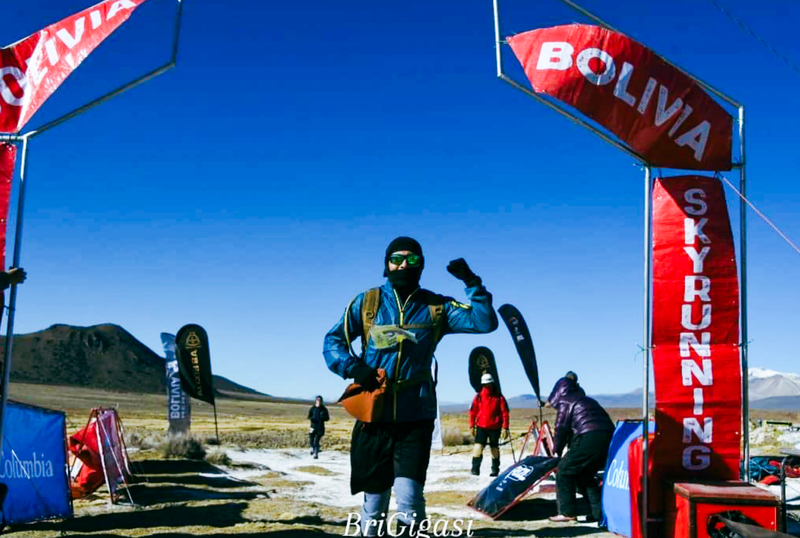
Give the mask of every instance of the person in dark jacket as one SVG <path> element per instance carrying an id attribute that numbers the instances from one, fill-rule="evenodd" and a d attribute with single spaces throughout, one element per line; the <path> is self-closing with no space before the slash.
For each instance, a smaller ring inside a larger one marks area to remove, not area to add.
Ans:
<path id="1" fill-rule="evenodd" d="M 311 451 L 311 455 L 313 455 L 314 459 L 318 459 L 318 455 L 320 450 L 320 441 L 325 432 L 325 422 L 329 420 L 329 414 L 327 408 L 324 406 L 322 397 L 318 395 L 315 400 L 314 404 L 310 409 L 308 413 L 308 418 L 310 422 L 309 436 Z"/>
<path id="2" fill-rule="evenodd" d="M 570 372 L 556 383 L 546 403 L 557 411 L 554 438 L 555 454 L 560 457 L 565 447 L 569 445 L 568 453 L 559 461 L 556 474 L 558 515 L 549 518 L 553 522 L 575 521 L 576 516 L 576 487 L 589 503 L 593 520 L 599 521 L 602 516 L 600 489 L 595 474 L 605 466 L 609 447 L 614 430 L 614 425 L 606 411 L 593 399 L 587 396 L 577 382 L 577 375 Z"/>
<path id="3" fill-rule="evenodd" d="M 500 464 L 499 440 L 502 428 L 505 438 L 509 439 L 509 413 L 507 401 L 501 393 L 497 384 L 490 373 L 484 373 L 481 378 L 481 390 L 475 395 L 470 410 L 470 425 L 475 441 L 473 453 L 471 474 L 479 476 L 485 445 L 489 444 L 492 457 L 492 467 L 490 476 L 498 476 Z"/>
<path id="4" fill-rule="evenodd" d="M 492 305 L 492 296 L 463 258 L 451 261 L 446 270 L 464 283 L 469 305 L 421 288 L 419 284 L 425 262 L 421 245 L 411 237 L 397 237 L 387 246 L 383 262 L 383 273 L 387 280 L 379 290 L 377 311 L 365 310 L 373 317 L 371 329 L 365 334 L 362 316 L 369 297 L 376 297 L 371 289 L 353 299 L 338 322 L 324 338 L 323 354 L 329 369 L 345 379 L 352 378 L 364 389 L 372 391 L 380 387 L 383 378 L 387 390 L 382 415 L 370 422 L 356 421 L 351 438 L 351 493 L 365 492 L 360 522 L 363 536 L 381 536 L 391 531 L 385 528 L 392 489 L 397 501 L 397 535 L 426 519 L 424 491 L 437 406 L 434 380 L 431 375 L 434 352 L 440 337 L 455 333 L 490 333 L 498 327 L 498 320 Z M 363 345 L 360 357 L 351 352 L 350 342 L 360 336 Z M 387 330 L 403 333 L 393 339 L 380 337 Z"/>

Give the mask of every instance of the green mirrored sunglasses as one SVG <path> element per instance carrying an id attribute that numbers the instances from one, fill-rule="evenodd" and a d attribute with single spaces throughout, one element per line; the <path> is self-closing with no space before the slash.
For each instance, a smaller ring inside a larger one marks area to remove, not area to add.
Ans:
<path id="1" fill-rule="evenodd" d="M 409 254 L 405 255 L 401 254 L 394 254 L 389 257 L 389 262 L 393 264 L 398 266 L 402 264 L 403 260 L 406 260 L 408 266 L 416 266 L 420 264 L 422 260 L 422 257 L 416 254 Z"/>

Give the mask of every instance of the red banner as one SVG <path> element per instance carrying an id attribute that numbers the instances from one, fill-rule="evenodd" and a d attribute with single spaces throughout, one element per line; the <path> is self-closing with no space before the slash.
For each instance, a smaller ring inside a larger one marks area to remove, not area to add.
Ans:
<path id="1" fill-rule="evenodd" d="M 16 146 L 3 142 L 0 146 L 0 271 L 5 270 L 6 242 L 8 212 L 11 192 L 13 175 L 17 150 Z"/>
<path id="2" fill-rule="evenodd" d="M 695 170 L 731 170 L 732 120 L 731 116 L 693 80 L 642 45 L 622 34 L 591 25 L 574 24 L 530 31 L 506 38 L 536 92 L 548 94 L 577 109 L 610 131 L 641 155 L 653 166 Z"/>
<path id="3" fill-rule="evenodd" d="M 147 0 L 107 0 L 45 28 L 14 44 L 0 50 L 0 132 L 18 132 L 47 99 L 53 94 L 60 85 L 100 43 L 129 18 L 132 11 Z"/>
<path id="4" fill-rule="evenodd" d="M 712 177 L 683 176 L 656 180 L 654 192 L 653 219 L 653 359 L 655 386 L 657 434 L 653 452 L 655 468 L 668 476 L 683 478 L 705 478 L 736 479 L 739 475 L 742 412 L 739 343 L 739 305 L 737 273 L 733 241 L 722 184 Z"/>

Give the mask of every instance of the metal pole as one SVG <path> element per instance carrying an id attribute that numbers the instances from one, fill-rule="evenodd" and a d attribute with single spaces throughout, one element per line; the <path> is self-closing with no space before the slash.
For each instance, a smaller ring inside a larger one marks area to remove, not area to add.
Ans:
<path id="1" fill-rule="evenodd" d="M 171 61 L 172 65 L 176 65 L 179 46 L 179 40 L 181 25 L 182 18 L 183 4 L 182 0 L 178 0 L 178 8 L 174 27 L 173 42 L 172 56 Z"/>
<path id="2" fill-rule="evenodd" d="M 496 60 L 497 76 L 502 78 L 503 74 L 502 67 L 502 42 L 500 36 L 499 7 L 498 2 L 500 0 L 493 0 L 494 15 L 495 35 Z"/>
<path id="3" fill-rule="evenodd" d="M 4 422 L 7 400 L 10 389 L 10 375 L 12 364 L 13 332 L 16 306 L 17 285 L 12 283 L 10 294 L 8 313 L 7 332 L 4 349 L 3 383 L 0 389 L 0 432 L 0 447 L 2 447 Z M 26 171 L 29 138 L 25 137 L 22 141 L 22 151 L 17 213 L 13 262 L 12 267 L 19 267 L 21 248 L 27 169 Z"/>
<path id="4" fill-rule="evenodd" d="M 219 445 L 220 442 L 219 435 L 218 427 L 217 416 L 216 404 L 214 402 L 213 407 L 214 411 L 215 427 L 217 443 Z"/>
<path id="5" fill-rule="evenodd" d="M 747 259 L 746 240 L 747 236 L 745 199 L 746 195 L 746 172 L 744 114 L 744 106 L 739 106 L 739 129 L 741 165 L 739 169 L 740 173 L 740 258 L 740 302 L 741 324 L 741 360 L 742 382 L 743 425 L 742 432 L 744 444 L 743 481 L 749 482 L 750 478 L 749 406 L 749 392 L 748 345 L 747 300 Z"/>
<path id="6" fill-rule="evenodd" d="M 65 122 L 119 95 L 124 92 L 152 79 L 174 67 L 174 63 L 170 62 L 104 95 L 42 126 L 27 133 L 25 136 L 32 138 Z"/>
<path id="7" fill-rule="evenodd" d="M 632 157 L 644 165 L 647 162 L 645 158 L 622 144 L 611 138 L 587 122 L 550 101 L 537 94 L 504 74 L 500 74 L 499 78 L 514 87 L 566 117 L 575 123 L 589 130 L 608 143 Z"/>
<path id="8" fill-rule="evenodd" d="M 643 479 L 642 502 L 640 510 L 641 532 L 642 538 L 647 538 L 648 514 L 648 496 L 649 482 L 648 469 L 649 447 L 649 386 L 651 343 L 650 323 L 651 313 L 651 252 L 652 248 L 651 225 L 651 202 L 652 198 L 651 177 L 651 169 L 648 165 L 645 169 L 645 193 L 644 216 L 645 243 L 644 256 L 644 310 L 643 337 L 644 345 L 643 390 L 642 427 L 643 440 L 642 447 L 642 475 Z"/>

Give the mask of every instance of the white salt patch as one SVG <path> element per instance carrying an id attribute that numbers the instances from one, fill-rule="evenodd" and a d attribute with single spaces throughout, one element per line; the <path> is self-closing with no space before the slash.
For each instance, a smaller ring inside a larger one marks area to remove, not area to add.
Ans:
<path id="1" fill-rule="evenodd" d="M 262 465 L 282 474 L 284 479 L 311 483 L 291 492 L 292 497 L 304 501 L 345 508 L 360 507 L 363 501 L 363 494 L 351 495 L 349 486 L 350 470 L 350 453 L 334 451 L 322 451 L 317 459 L 313 459 L 307 449 L 261 449 L 257 450 L 226 450 L 227 455 L 236 463 L 249 463 Z M 489 475 L 491 468 L 491 458 L 487 450 L 484 457 L 480 476 L 471 475 L 471 450 L 464 449 L 460 452 L 450 454 L 432 453 L 425 488 L 426 493 L 453 491 L 478 493 L 495 479 Z M 429 503 L 427 509 L 429 513 L 435 513 L 454 518 L 473 518 L 480 516 L 468 507 L 438 506 Z M 263 470 L 230 470 L 231 475 L 242 480 L 265 474 Z M 501 454 L 501 471 L 513 464 L 510 452 Z M 332 474 L 326 476 L 300 470 L 310 466 L 323 468 Z M 395 500 L 393 496 L 389 509 L 396 510 Z"/>

